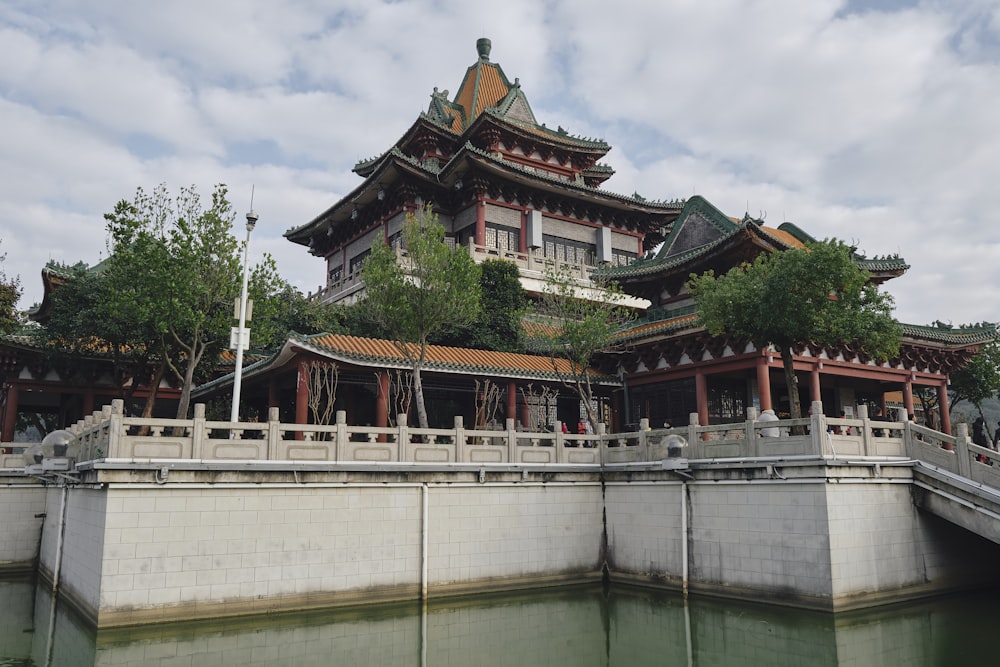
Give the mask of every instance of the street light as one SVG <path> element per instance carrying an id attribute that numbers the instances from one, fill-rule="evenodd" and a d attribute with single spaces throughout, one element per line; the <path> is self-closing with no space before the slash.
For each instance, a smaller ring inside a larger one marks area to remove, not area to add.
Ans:
<path id="1" fill-rule="evenodd" d="M 247 233 L 244 252 L 242 287 L 239 311 L 239 319 L 238 328 L 233 330 L 231 338 L 231 347 L 235 342 L 236 351 L 235 370 L 231 416 L 230 422 L 239 422 L 239 406 L 241 389 L 243 358 L 243 349 L 249 346 L 249 330 L 245 327 L 246 321 L 248 298 L 248 273 L 249 269 L 248 258 L 250 235 L 253 230 L 258 219 L 256 212 L 252 208 L 246 215 L 246 229 Z"/>

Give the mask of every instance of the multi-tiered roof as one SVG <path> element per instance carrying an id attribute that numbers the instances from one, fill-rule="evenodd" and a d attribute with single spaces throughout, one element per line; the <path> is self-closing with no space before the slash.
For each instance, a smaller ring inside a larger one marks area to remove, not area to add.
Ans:
<path id="1" fill-rule="evenodd" d="M 323 255 L 378 223 L 389 213 L 418 199 L 432 202 L 443 212 L 457 211 L 478 196 L 518 202 L 522 205 L 643 233 L 647 249 L 659 243 L 684 203 L 679 201 L 649 201 L 637 195 L 619 195 L 599 188 L 615 171 L 600 161 L 611 148 L 604 140 L 574 136 L 561 127 L 552 129 L 538 122 L 518 79 L 511 81 L 498 64 L 490 61 L 491 40 L 481 39 L 477 41 L 478 59 L 466 72 L 454 98 L 434 88 L 429 106 L 387 152 L 358 162 L 353 170 L 365 179 L 362 184 L 311 221 L 284 234 L 291 241 L 308 246 L 313 254 Z"/>

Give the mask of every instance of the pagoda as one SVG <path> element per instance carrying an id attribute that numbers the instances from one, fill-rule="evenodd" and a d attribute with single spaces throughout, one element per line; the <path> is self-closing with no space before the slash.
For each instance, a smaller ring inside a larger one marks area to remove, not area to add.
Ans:
<path id="1" fill-rule="evenodd" d="M 546 267 L 569 263 L 585 279 L 594 265 L 626 265 L 661 243 L 684 202 L 658 202 L 604 191 L 600 186 L 615 172 L 600 161 L 611 148 L 604 140 L 574 136 L 558 125 L 554 130 L 538 122 L 518 79 L 510 80 L 498 64 L 490 61 L 491 40 L 477 40 L 478 60 L 468 68 L 453 99 L 435 87 L 428 107 L 390 149 L 376 157 L 359 162 L 353 169 L 364 182 L 309 222 L 286 232 L 285 237 L 326 260 L 327 276 L 320 297 L 330 303 L 355 301 L 363 288 L 359 279 L 361 266 L 376 239 L 398 246 L 406 213 L 430 203 L 454 245 L 468 248 L 477 261 L 501 257 L 518 263 L 523 285 L 530 293 L 539 291 Z"/>

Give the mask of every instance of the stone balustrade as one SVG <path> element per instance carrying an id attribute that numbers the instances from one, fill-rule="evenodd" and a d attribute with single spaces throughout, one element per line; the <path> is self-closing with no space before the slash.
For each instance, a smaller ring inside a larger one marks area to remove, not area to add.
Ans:
<path id="1" fill-rule="evenodd" d="M 420 428 L 407 425 L 402 414 L 393 427 L 347 425 L 345 413 L 337 412 L 335 424 L 325 425 L 279 423 L 277 410 L 272 408 L 267 423 L 206 420 L 204 405 L 196 405 L 194 418 L 185 420 L 127 417 L 119 400 L 70 427 L 79 442 L 77 462 L 106 460 L 118 462 L 162 460 L 265 462 L 295 462 L 433 464 L 523 464 L 613 465 L 661 461 L 671 455 L 702 462 L 794 457 L 839 459 L 882 457 L 918 459 L 967 478 L 1000 488 L 1000 452 L 971 444 L 965 424 L 959 424 L 953 437 L 907 421 L 888 422 L 869 419 L 863 405 L 854 419 L 824 417 L 821 404 L 814 403 L 811 417 L 759 423 L 752 407 L 745 422 L 701 426 L 693 413 L 687 426 L 652 430 L 644 419 L 637 431 L 605 433 L 602 425 L 597 434 L 564 434 L 557 422 L 552 431 L 530 432 L 515 430 L 513 419 L 489 429 L 466 429 L 462 417 L 456 417 L 453 428 Z M 7 470 L 24 466 L 20 455 L 7 455 L 0 463 Z M 778 427 L 779 437 L 763 437 L 761 431 Z M 671 445 L 682 448 L 668 453 Z"/>

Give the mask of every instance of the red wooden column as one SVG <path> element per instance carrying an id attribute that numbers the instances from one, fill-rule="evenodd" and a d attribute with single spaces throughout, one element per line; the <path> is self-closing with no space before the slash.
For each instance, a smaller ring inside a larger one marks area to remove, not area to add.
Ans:
<path id="1" fill-rule="evenodd" d="M 810 402 L 821 401 L 820 372 L 818 365 L 810 370 Z"/>
<path id="2" fill-rule="evenodd" d="M 477 195 L 476 208 L 476 218 L 475 239 L 475 243 L 480 246 L 485 246 L 485 203 L 483 200 L 482 195 Z"/>
<path id="3" fill-rule="evenodd" d="M 509 419 L 517 420 L 517 389 L 515 381 L 509 381 L 507 387 L 507 393 L 506 416 Z"/>
<path id="4" fill-rule="evenodd" d="M 908 417 L 915 414 L 913 401 L 912 380 L 907 378 L 903 385 L 903 403 Z"/>
<path id="5" fill-rule="evenodd" d="M 938 387 L 938 400 L 941 424 L 941 432 L 952 436 L 949 407 L 948 406 L 947 380 L 942 380 Z"/>
<path id="6" fill-rule="evenodd" d="M 383 371 L 377 374 L 377 382 L 378 382 L 376 403 L 375 426 L 381 428 L 388 426 L 389 396 L 389 375 L 388 371 Z M 387 437 L 385 433 L 378 436 L 378 442 L 387 442 Z"/>
<path id="7" fill-rule="evenodd" d="M 15 384 L 11 384 L 8 389 L 5 408 L 3 418 L 3 425 L 2 434 L 0 434 L 0 442 L 9 443 L 13 442 L 16 417 L 18 406 L 18 386 Z"/>
<path id="8" fill-rule="evenodd" d="M 298 363 L 296 391 L 295 418 L 295 423 L 300 424 L 308 424 L 309 377 L 309 370 L 307 362 L 303 360 Z M 296 432 L 296 439 L 303 439 L 303 434 L 300 432 Z"/>
<path id="9" fill-rule="evenodd" d="M 92 415 L 94 411 L 95 401 L 95 393 L 93 387 L 87 387 L 84 392 L 82 406 L 82 416 L 84 417 Z"/>
<path id="10" fill-rule="evenodd" d="M 383 371 L 378 374 L 378 386 L 376 406 L 375 423 L 376 427 L 383 428 L 388 425 L 388 409 L 389 403 L 388 399 L 389 391 L 389 375 L 387 371 Z"/>
<path id="11" fill-rule="evenodd" d="M 770 386 L 769 369 L 767 358 L 763 356 L 757 360 L 756 369 L 758 391 L 761 411 L 766 410 L 773 409 Z"/>
<path id="12" fill-rule="evenodd" d="M 695 386 L 697 410 L 699 419 L 699 423 L 702 427 L 708 425 L 709 418 L 708 411 L 707 378 L 703 372 L 697 372 L 695 376 Z"/>

